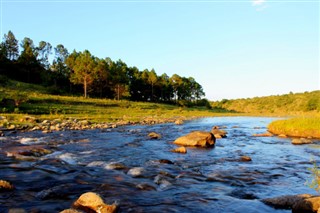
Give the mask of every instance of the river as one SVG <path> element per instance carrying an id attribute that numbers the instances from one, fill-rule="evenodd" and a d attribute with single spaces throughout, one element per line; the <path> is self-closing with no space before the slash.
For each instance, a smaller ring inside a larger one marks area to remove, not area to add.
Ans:
<path id="1" fill-rule="evenodd" d="M 182 125 L 168 124 L 163 124 L 148 126 L 124 126 L 112 129 L 99 130 L 64 131 L 45 134 L 39 131 L 31 132 L 7 132 L 5 136 L 0 138 L 0 180 L 7 180 L 15 186 L 15 190 L 8 192 L 0 192 L 0 212 L 7 212 L 12 208 L 22 208 L 29 212 L 57 212 L 69 208 L 72 204 L 82 193 L 90 191 L 99 193 L 107 203 L 119 202 L 121 212 L 233 212 L 237 213 L 264 212 L 292 212 L 288 210 L 277 210 L 262 203 L 260 199 L 284 195 L 306 193 L 316 194 L 314 190 L 309 188 L 304 182 L 311 179 L 309 170 L 312 166 L 311 159 L 320 161 L 320 142 L 316 140 L 313 144 L 297 146 L 291 144 L 291 139 L 275 137 L 252 137 L 253 134 L 266 132 L 268 123 L 277 118 L 255 117 L 215 117 L 213 118 L 204 118 L 186 122 Z M 207 149 L 201 148 L 187 148 L 187 154 L 174 153 L 169 151 L 177 147 L 172 142 L 177 138 L 194 130 L 210 131 L 213 126 L 220 126 L 228 133 L 227 138 L 217 139 L 215 147 Z M 51 150 L 51 154 L 23 159 L 18 159 L 9 155 L 12 150 L 35 145 Z M 148 137 L 149 132 L 156 132 L 161 134 L 161 138 L 155 140 Z M 252 161 L 245 162 L 240 160 L 241 156 L 250 156 Z"/>

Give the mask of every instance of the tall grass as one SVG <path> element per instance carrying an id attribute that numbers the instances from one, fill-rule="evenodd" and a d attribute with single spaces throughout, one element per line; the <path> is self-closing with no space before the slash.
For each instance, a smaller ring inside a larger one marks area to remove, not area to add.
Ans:
<path id="1" fill-rule="evenodd" d="M 297 137 L 307 137 L 320 138 L 320 116 L 317 116 L 313 117 L 305 117 L 293 118 L 285 120 L 279 120 L 271 122 L 268 127 L 269 131 L 275 134 L 284 134 L 288 136 Z"/>

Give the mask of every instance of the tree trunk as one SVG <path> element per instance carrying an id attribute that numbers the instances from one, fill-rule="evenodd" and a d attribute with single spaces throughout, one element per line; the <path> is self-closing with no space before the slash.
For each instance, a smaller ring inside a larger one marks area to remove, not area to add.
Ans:
<path id="1" fill-rule="evenodd" d="M 117 98 L 119 101 L 120 97 L 120 85 L 118 83 L 117 88 Z"/>
<path id="2" fill-rule="evenodd" d="M 84 97 L 87 98 L 87 82 L 85 77 L 84 80 Z"/>
<path id="3" fill-rule="evenodd" d="M 153 103 L 153 92 L 154 94 L 153 89 L 153 82 L 152 84 L 152 93 L 151 100 Z"/>

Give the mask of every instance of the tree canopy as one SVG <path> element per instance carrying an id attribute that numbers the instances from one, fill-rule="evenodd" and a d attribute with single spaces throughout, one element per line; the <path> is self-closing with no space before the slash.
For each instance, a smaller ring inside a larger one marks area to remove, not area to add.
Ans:
<path id="1" fill-rule="evenodd" d="M 18 41 L 10 30 L 5 36 L 0 45 L 0 65 L 1 75 L 5 75 L 14 79 L 31 83 L 43 84 L 52 88 L 53 93 L 68 93 L 77 94 L 82 92 L 85 98 L 89 96 L 94 97 L 119 99 L 128 99 L 136 101 L 145 101 L 175 103 L 183 103 L 180 101 L 186 101 L 190 103 L 202 103 L 200 100 L 205 94 L 201 85 L 192 77 L 183 77 L 177 74 L 173 74 L 170 78 L 166 73 L 158 75 L 154 69 L 148 70 L 149 69 L 139 70 L 136 66 L 130 67 L 121 59 L 114 61 L 108 57 L 104 58 L 100 58 L 93 56 L 87 49 L 80 53 L 75 50 L 71 53 L 60 43 L 54 49 L 49 42 L 42 41 L 36 46 L 31 38 L 26 37 L 20 42 L 21 52 L 19 52 Z"/>

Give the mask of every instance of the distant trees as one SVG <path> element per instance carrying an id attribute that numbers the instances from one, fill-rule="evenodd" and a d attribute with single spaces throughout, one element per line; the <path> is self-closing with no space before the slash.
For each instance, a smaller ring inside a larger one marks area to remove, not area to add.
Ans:
<path id="1" fill-rule="evenodd" d="M 38 46 L 35 46 L 33 40 L 27 37 L 20 42 L 21 50 L 19 54 L 19 48 L 18 41 L 10 30 L 4 37 L 3 41 L 0 45 L 0 64 L 1 74 L 22 81 L 30 83 L 45 84 L 51 89 L 53 93 L 80 93 L 82 88 L 82 92 L 85 98 L 89 95 L 93 97 L 120 99 L 129 99 L 135 101 L 145 101 L 175 103 L 182 105 L 186 102 L 193 104 L 205 103 L 200 99 L 205 95 L 203 91 L 202 86 L 191 77 L 186 78 L 175 74 L 170 77 L 166 74 L 158 75 L 154 69 L 148 70 L 149 69 L 140 70 L 136 67 L 129 67 L 126 63 L 121 60 L 114 61 L 107 57 L 103 59 L 95 57 L 87 50 L 80 52 L 74 50 L 71 54 L 61 43 L 53 48 L 49 42 L 44 41 L 40 41 Z M 48 59 L 54 53 L 52 62 Z"/>
<path id="2" fill-rule="evenodd" d="M 12 60 L 16 60 L 19 54 L 18 40 L 17 40 L 14 35 L 10 30 L 7 35 L 6 33 L 4 36 L 3 48 L 2 51 L 4 51 L 5 55 L 6 55 L 7 59 Z"/>

